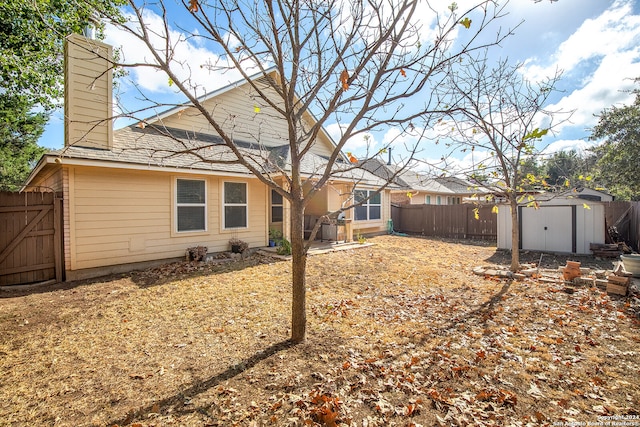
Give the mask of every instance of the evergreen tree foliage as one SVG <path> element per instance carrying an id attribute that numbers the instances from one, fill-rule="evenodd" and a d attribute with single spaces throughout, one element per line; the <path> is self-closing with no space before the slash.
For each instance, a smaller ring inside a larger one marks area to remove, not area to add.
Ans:
<path id="1" fill-rule="evenodd" d="M 122 0 L 101 1 L 93 0 L 79 2 L 72 0 L 5 0 L 0 3 L 0 92 L 25 98 L 30 105 L 50 109 L 60 102 L 63 90 L 64 61 L 63 57 L 64 39 L 68 34 L 81 32 L 90 22 L 93 15 L 98 12 L 119 16 L 117 4 L 123 4 Z"/>
<path id="2" fill-rule="evenodd" d="M 31 112 L 31 105 L 27 97 L 19 96 L 12 96 L 4 92 L 0 97 L 0 140 L 0 190 L 9 191 L 17 191 L 27 177 L 34 164 L 46 149 L 38 146 L 37 141 L 43 132 L 48 116 L 44 112 L 36 113 Z"/>
<path id="3" fill-rule="evenodd" d="M 591 140 L 603 140 L 602 144 L 595 147 L 592 152 L 597 156 L 597 176 L 618 199 L 627 200 L 640 200 L 640 93 L 636 90 L 636 98 L 632 104 L 619 107 L 615 106 L 604 110 L 599 118 L 599 122 L 592 132 Z"/>

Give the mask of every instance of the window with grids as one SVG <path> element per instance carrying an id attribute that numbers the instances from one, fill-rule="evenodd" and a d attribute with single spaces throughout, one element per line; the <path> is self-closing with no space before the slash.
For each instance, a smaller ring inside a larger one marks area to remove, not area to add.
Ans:
<path id="1" fill-rule="evenodd" d="M 206 185 L 205 180 L 176 179 L 176 227 L 178 232 L 201 231 L 206 231 Z"/>
<path id="2" fill-rule="evenodd" d="M 358 221 L 377 220 L 381 219 L 381 194 L 371 190 L 354 190 L 354 202 L 357 203 L 363 202 L 363 204 L 354 208 L 354 219 Z"/>
<path id="3" fill-rule="evenodd" d="M 223 193 L 223 223 L 225 229 L 242 228 L 248 227 L 248 211 L 247 184 L 240 182 L 224 182 Z"/>

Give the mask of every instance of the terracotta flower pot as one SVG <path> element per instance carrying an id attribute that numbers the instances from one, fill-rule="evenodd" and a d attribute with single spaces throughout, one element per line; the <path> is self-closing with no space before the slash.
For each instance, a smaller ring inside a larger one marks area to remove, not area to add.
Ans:
<path id="1" fill-rule="evenodd" d="M 571 281 L 575 278 L 581 276 L 580 266 L 580 262 L 571 261 L 567 261 L 566 265 L 563 270 L 563 277 L 565 281 Z"/>

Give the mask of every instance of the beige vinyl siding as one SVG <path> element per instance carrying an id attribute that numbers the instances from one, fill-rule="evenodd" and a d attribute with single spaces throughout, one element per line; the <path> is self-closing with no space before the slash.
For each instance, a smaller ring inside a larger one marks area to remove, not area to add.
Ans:
<path id="1" fill-rule="evenodd" d="M 98 41 L 89 39 L 77 34 L 71 34 L 65 44 L 65 117 L 67 121 L 65 128 L 65 145 L 72 145 L 108 149 L 112 147 L 112 73 L 109 67 L 109 61 L 112 57 L 112 47 Z"/>
<path id="2" fill-rule="evenodd" d="M 421 205 L 426 203 L 426 197 L 427 195 L 423 193 L 417 193 L 419 194 L 413 196 L 413 197 L 409 198 L 409 204 L 412 205 Z M 435 195 L 431 195 L 431 202 L 433 205 L 435 199 Z"/>
<path id="3" fill-rule="evenodd" d="M 58 166 L 53 166 L 49 165 L 42 170 L 35 179 L 33 179 L 26 191 L 37 191 L 36 187 L 41 187 L 56 192 L 63 192 L 63 175 L 62 168 Z"/>
<path id="4" fill-rule="evenodd" d="M 223 129 L 238 140 L 268 146 L 280 146 L 288 144 L 288 130 L 286 122 L 272 108 L 262 101 L 248 83 L 205 101 L 204 105 L 216 121 L 222 125 Z M 194 108 L 187 108 L 161 120 L 162 124 L 168 127 L 182 129 L 192 132 L 211 134 L 217 134 L 200 112 Z M 334 148 L 330 140 L 323 135 L 319 135 L 318 139 L 310 151 L 316 154 L 326 156 L 330 155 Z M 264 89 L 274 101 L 278 101 L 278 95 L 273 89 Z M 261 108 L 259 113 L 254 112 L 254 106 Z"/>
<path id="5" fill-rule="evenodd" d="M 327 186 L 328 190 L 328 210 L 335 211 L 341 208 L 343 203 L 347 197 L 346 195 L 350 192 L 351 185 L 347 184 L 330 184 Z M 345 217 L 350 217 L 350 211 L 345 212 Z"/>
<path id="6" fill-rule="evenodd" d="M 415 205 L 429 204 L 432 205 L 448 205 L 449 196 L 444 194 L 428 193 L 418 193 L 418 195 L 412 198 L 410 204 Z M 427 196 L 430 196 L 430 201 L 431 202 L 427 203 Z M 438 199 L 440 199 L 440 203 L 438 203 Z"/>
<path id="7" fill-rule="evenodd" d="M 228 240 L 233 236 L 246 240 L 251 247 L 266 246 L 266 218 L 267 212 L 264 185 L 255 179 L 247 179 L 249 202 L 249 227 L 238 232 L 222 231 L 220 222 L 221 184 L 224 178 L 214 176 L 192 175 L 178 175 L 171 173 L 140 171 L 95 169 L 84 167 L 74 167 L 70 176 L 72 182 L 70 186 L 71 222 L 72 259 L 71 266 L 74 270 L 179 257 L 183 257 L 187 248 L 199 245 L 207 246 L 210 252 L 228 251 Z M 207 228 L 206 232 L 178 233 L 175 229 L 174 207 L 175 203 L 174 184 L 176 178 L 206 180 L 207 202 Z"/>

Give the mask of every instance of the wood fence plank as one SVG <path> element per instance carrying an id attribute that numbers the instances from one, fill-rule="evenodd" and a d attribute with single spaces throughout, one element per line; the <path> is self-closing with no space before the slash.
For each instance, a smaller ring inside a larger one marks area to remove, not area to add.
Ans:
<path id="1" fill-rule="evenodd" d="M 3 270 L 3 274 L 9 275 L 10 274 L 16 274 L 33 273 L 40 270 L 51 269 L 55 267 L 55 263 L 51 262 L 50 263 L 46 263 L 30 265 Z M 28 278 L 32 281 L 32 277 L 38 277 L 34 275 Z"/>
<path id="2" fill-rule="evenodd" d="M 48 208 L 41 211 L 35 218 L 28 222 L 26 226 L 0 254 L 0 264 L 20 242 L 38 223 L 51 209 L 51 205 Z"/>
<path id="3" fill-rule="evenodd" d="M 63 278 L 63 264 L 62 241 L 62 232 L 63 228 L 62 219 L 62 199 L 54 199 L 54 227 L 53 250 L 54 258 L 55 278 L 57 282 L 62 282 Z"/>
<path id="4" fill-rule="evenodd" d="M 50 206 L 49 204 L 45 205 L 39 204 L 40 205 L 22 206 L 0 206 L 0 213 L 18 212 L 37 211 L 44 209 Z"/>
<path id="5" fill-rule="evenodd" d="M 0 192 L 0 227 L 3 231 L 0 235 L 0 285 L 13 285 L 47 281 L 55 278 L 59 281 L 63 279 L 62 267 L 56 266 L 55 246 L 62 247 L 62 239 L 61 220 L 55 218 L 55 208 L 54 204 L 57 199 L 53 193 L 14 193 Z M 58 233 L 58 243 L 56 243 L 56 233 Z"/>
<path id="6" fill-rule="evenodd" d="M 434 237 L 457 238 L 471 238 L 491 240 L 497 239 L 497 216 L 491 212 L 492 206 L 485 206 L 479 207 L 479 213 L 480 219 L 476 220 L 474 214 L 475 205 L 463 204 L 456 205 L 407 205 L 395 206 L 392 210 L 392 217 L 396 231 Z"/>

